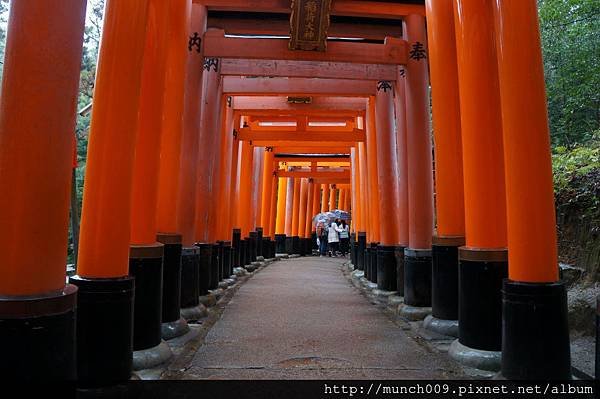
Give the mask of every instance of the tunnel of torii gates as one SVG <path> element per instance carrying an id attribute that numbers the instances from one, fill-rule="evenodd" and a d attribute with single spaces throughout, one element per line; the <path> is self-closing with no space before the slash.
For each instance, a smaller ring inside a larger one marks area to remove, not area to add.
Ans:
<path id="1" fill-rule="evenodd" d="M 11 3 L 0 108 L 0 308 L 1 371 L 6 378 L 74 379 L 91 386 L 128 380 L 135 354 L 159 346 L 188 327 L 181 315 L 199 305 L 199 298 L 232 274 L 232 269 L 281 252 L 304 254 L 312 251 L 315 213 L 337 208 L 351 212 L 352 262 L 382 290 L 397 291 L 404 299 L 403 312 L 410 316 L 431 308 L 434 321 L 458 326 L 456 347 L 501 354 L 501 375 L 511 379 L 570 379 L 570 363 L 565 286 L 559 281 L 549 138 L 536 0 L 439 0 L 395 2 L 333 0 L 326 16 L 331 19 L 326 51 L 289 50 L 288 46 L 290 3 L 284 0 L 171 0 L 107 1 L 93 101 L 76 274 L 67 280 L 65 271 L 76 109 L 86 0 L 30 0 Z"/>

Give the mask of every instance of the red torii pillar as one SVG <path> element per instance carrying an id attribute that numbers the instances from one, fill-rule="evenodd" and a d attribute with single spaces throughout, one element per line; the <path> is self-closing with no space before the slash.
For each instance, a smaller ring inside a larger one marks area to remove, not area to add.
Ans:
<path id="1" fill-rule="evenodd" d="M 332 184 L 331 186 L 330 184 L 329 201 L 329 211 L 336 209 L 337 198 L 337 194 L 338 190 L 336 188 L 334 184 Z"/>
<path id="2" fill-rule="evenodd" d="M 431 77 L 434 139 L 435 145 L 435 170 L 437 225 L 437 232 L 433 238 L 432 253 L 432 314 L 424 322 L 425 327 L 438 332 L 458 337 L 458 248 L 465 244 L 464 207 L 460 113 L 454 21 L 452 0 L 431 1 L 427 0 L 426 5 L 428 26 L 429 58 Z"/>
<path id="3" fill-rule="evenodd" d="M 397 270 L 395 253 L 399 245 L 399 229 L 393 216 L 398 213 L 398 180 L 396 140 L 394 128 L 394 94 L 392 82 L 380 81 L 377 85 L 375 100 L 377 161 L 377 174 L 379 190 L 380 244 L 377 250 L 377 285 L 379 289 L 389 291 L 397 291 Z"/>
<path id="4" fill-rule="evenodd" d="M 185 99 L 183 113 L 183 133 L 181 150 L 180 181 L 177 202 L 177 228 L 182 236 L 181 279 L 181 315 L 187 320 L 197 320 L 207 315 L 205 307 L 199 302 L 200 290 L 200 249 L 195 245 L 195 226 L 197 165 L 199 152 L 200 137 L 201 109 L 203 73 L 203 56 L 200 38 L 206 29 L 207 10 L 202 4 L 192 4 L 190 22 L 187 32 L 188 45 L 187 50 L 186 74 L 184 95 Z"/>
<path id="5" fill-rule="evenodd" d="M 395 95 L 394 99 L 396 122 L 396 141 L 397 161 L 398 179 L 397 183 L 398 201 L 398 212 L 396 218 L 399 244 L 396 251 L 397 273 L 397 291 L 399 296 L 404 296 L 404 250 L 409 247 L 408 176 L 407 122 L 406 119 L 406 70 L 405 66 L 399 66 L 397 70 L 397 79 L 395 83 Z"/>
<path id="6" fill-rule="evenodd" d="M 358 270 L 366 270 L 366 251 L 368 240 L 370 237 L 370 222 L 371 218 L 370 211 L 368 204 L 369 198 L 369 189 L 366 156 L 366 147 L 364 142 L 359 142 L 357 148 L 357 152 L 359 179 L 361 196 L 360 211 L 363 230 L 358 232 L 357 236 L 358 246 L 357 250 L 358 252 Z"/>
<path id="7" fill-rule="evenodd" d="M 300 207 L 301 178 L 294 178 L 293 190 L 292 215 L 292 253 L 296 254 L 300 254 L 300 240 L 298 228 L 299 213 Z"/>
<path id="8" fill-rule="evenodd" d="M 82 361 L 78 362 L 78 380 L 88 386 L 126 381 L 130 378 L 132 363 L 132 342 L 134 279 L 130 277 L 128 264 L 130 240 L 131 194 L 137 125 L 143 66 L 144 46 L 146 35 L 148 1 L 128 2 L 111 0 L 106 3 L 104 24 L 94 94 L 94 104 L 88 146 L 77 275 L 70 278 L 71 282 L 79 287 L 77 317 L 77 335 L 87 339 L 78 341 L 77 355 Z"/>
<path id="9" fill-rule="evenodd" d="M 368 189 L 369 193 L 370 233 L 369 244 L 365 253 L 365 275 L 368 280 L 376 284 L 377 280 L 377 246 L 380 240 L 380 230 L 381 230 L 379 209 L 380 203 L 379 192 L 377 152 L 377 136 L 376 125 L 375 100 L 372 95 L 368 101 L 366 120 L 367 146 L 366 144 L 367 156 Z"/>
<path id="10" fill-rule="evenodd" d="M 285 233 L 286 237 L 285 242 L 285 252 L 289 254 L 293 253 L 292 233 L 293 211 L 294 189 L 294 179 L 290 177 L 287 178 L 286 193 L 285 222 L 284 224 L 285 228 Z M 287 170 L 294 170 L 291 167 Z"/>
<path id="11" fill-rule="evenodd" d="M 506 379 L 525 379 L 566 380 L 571 378 L 570 351 L 565 283 L 558 280 L 556 230 L 549 133 L 537 8 L 535 0 L 514 1 L 498 0 L 494 4 L 502 115 L 507 207 L 508 279 L 503 281 L 502 374 Z"/>
<path id="12" fill-rule="evenodd" d="M 301 180 L 299 208 L 298 225 L 299 247 L 301 255 L 305 255 L 306 241 L 307 234 L 306 231 L 307 206 L 308 202 L 308 178 L 302 178 Z"/>
<path id="13" fill-rule="evenodd" d="M 277 186 L 278 188 L 276 201 L 277 205 L 276 224 L 275 231 L 276 249 L 276 253 L 285 253 L 285 245 L 286 233 L 285 229 L 286 217 L 287 178 L 283 177 L 278 177 L 278 182 Z"/>
<path id="14" fill-rule="evenodd" d="M 196 244 L 200 251 L 199 256 L 200 270 L 205 271 L 199 280 L 200 284 L 199 290 L 202 297 L 208 296 L 208 290 L 216 289 L 218 285 L 218 279 L 213 278 L 216 273 L 215 268 L 218 248 L 209 239 L 209 213 L 212 198 L 210 180 L 216 137 L 215 131 L 216 127 L 215 119 L 219 109 L 220 85 L 219 60 L 215 58 L 203 58 L 202 95 L 200 105 L 201 112 L 198 151 L 196 166 L 195 211 L 194 219 Z"/>
<path id="15" fill-rule="evenodd" d="M 329 192 L 330 194 L 329 188 L 327 184 L 321 184 L 322 195 L 321 200 L 321 213 L 328 211 L 329 203 Z"/>
<path id="16" fill-rule="evenodd" d="M 237 133 L 241 125 L 241 116 L 234 116 L 232 130 L 231 134 L 233 135 L 232 139 L 230 177 L 229 175 L 230 183 L 228 208 L 229 214 L 229 228 L 232 232 L 232 236 L 231 236 L 233 252 L 232 264 L 233 268 L 241 266 L 242 245 L 242 232 L 238 222 L 238 218 L 237 214 L 238 210 L 237 204 L 239 200 L 238 183 L 238 167 L 240 143 Z"/>
<path id="17" fill-rule="evenodd" d="M 459 339 L 452 344 L 449 353 L 456 360 L 477 366 L 477 362 L 485 357 L 489 367 L 499 368 L 501 352 L 502 308 L 501 293 L 502 281 L 507 275 L 506 218 L 503 145 L 500 96 L 498 89 L 498 68 L 495 47 L 493 5 L 494 0 L 455 0 L 454 8 L 461 120 L 464 187 L 466 245 L 459 248 Z M 485 356 L 471 349 L 486 351 Z"/>
<path id="18" fill-rule="evenodd" d="M 134 301 L 133 351 L 142 351 L 161 346 L 161 356 L 156 358 L 154 365 L 158 365 L 172 355 L 171 350 L 161 339 L 163 255 L 164 245 L 156 241 L 156 212 L 158 193 L 158 178 L 160 158 L 161 125 L 162 121 L 168 40 L 169 21 L 168 16 L 169 4 L 159 0 L 150 0 L 148 14 L 142 75 L 138 121 L 136 138 L 131 200 L 130 250 L 129 255 L 129 274 L 136 279 L 136 293 Z M 133 368 L 137 370 L 141 366 L 134 361 Z"/>
<path id="19" fill-rule="evenodd" d="M 7 381 L 40 380 L 73 381 L 76 377 L 76 332 L 75 319 L 77 288 L 71 284 L 65 284 L 70 188 L 77 98 L 82 49 L 86 2 L 81 0 L 54 2 L 31 0 L 11 3 L 0 107 L 0 223 L 0 245 L 2 257 L 0 263 L 0 338 L 3 342 L 0 370 Z M 44 51 L 39 51 L 40 35 L 43 39 Z M 143 33 L 138 38 L 143 41 Z"/>
<path id="20" fill-rule="evenodd" d="M 164 244 L 163 271 L 163 291 L 162 312 L 163 338 L 168 340 L 186 333 L 190 329 L 180 314 L 182 236 L 177 224 L 177 198 L 179 193 L 183 132 L 183 115 L 185 99 L 185 83 L 187 56 L 187 47 L 176 44 L 188 42 L 188 32 L 191 15 L 191 0 L 177 0 L 170 3 L 169 14 L 169 26 L 166 82 L 165 82 L 162 125 L 158 199 L 157 206 L 157 240 Z"/>
<path id="21" fill-rule="evenodd" d="M 432 159 L 429 118 L 428 73 L 427 43 L 425 21 L 422 15 L 411 14 L 405 18 L 403 30 L 409 46 L 409 55 L 405 69 L 406 126 L 407 179 L 408 193 L 409 231 L 409 245 L 404 254 L 404 305 L 401 310 L 403 315 L 412 319 L 422 319 L 429 313 L 431 304 L 431 246 L 433 231 L 433 182 Z"/>

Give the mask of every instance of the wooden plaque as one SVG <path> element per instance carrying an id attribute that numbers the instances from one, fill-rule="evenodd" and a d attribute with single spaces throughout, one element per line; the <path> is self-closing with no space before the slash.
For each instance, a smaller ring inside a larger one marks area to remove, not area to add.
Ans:
<path id="1" fill-rule="evenodd" d="M 331 0 L 292 0 L 291 5 L 290 28 L 290 36 L 289 49 L 294 50 L 317 51 L 326 51 L 327 32 L 330 24 L 330 14 Z"/>

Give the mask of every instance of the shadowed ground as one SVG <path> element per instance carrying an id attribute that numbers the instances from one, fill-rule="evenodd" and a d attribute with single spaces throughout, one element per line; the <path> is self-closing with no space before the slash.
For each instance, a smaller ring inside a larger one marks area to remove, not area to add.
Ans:
<path id="1" fill-rule="evenodd" d="M 188 379 L 208 378 L 213 379 L 428 379 L 465 378 L 458 367 L 443 354 L 434 353 L 419 343 L 381 311 L 377 309 L 351 285 L 341 272 L 342 259 L 306 257 L 273 263 L 242 285 L 225 309 L 223 315 L 212 328 L 182 377 Z"/>

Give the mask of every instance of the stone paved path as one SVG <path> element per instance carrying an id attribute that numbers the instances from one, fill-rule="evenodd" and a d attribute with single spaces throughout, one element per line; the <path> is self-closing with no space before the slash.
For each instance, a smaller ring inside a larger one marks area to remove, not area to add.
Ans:
<path id="1" fill-rule="evenodd" d="M 241 286 L 225 309 L 222 316 L 211 329 L 183 376 L 187 379 L 423 379 L 463 378 L 461 371 L 446 355 L 432 352 L 412 338 L 385 314 L 374 306 L 351 285 L 341 272 L 341 259 L 308 257 L 275 262 L 262 270 Z"/>

